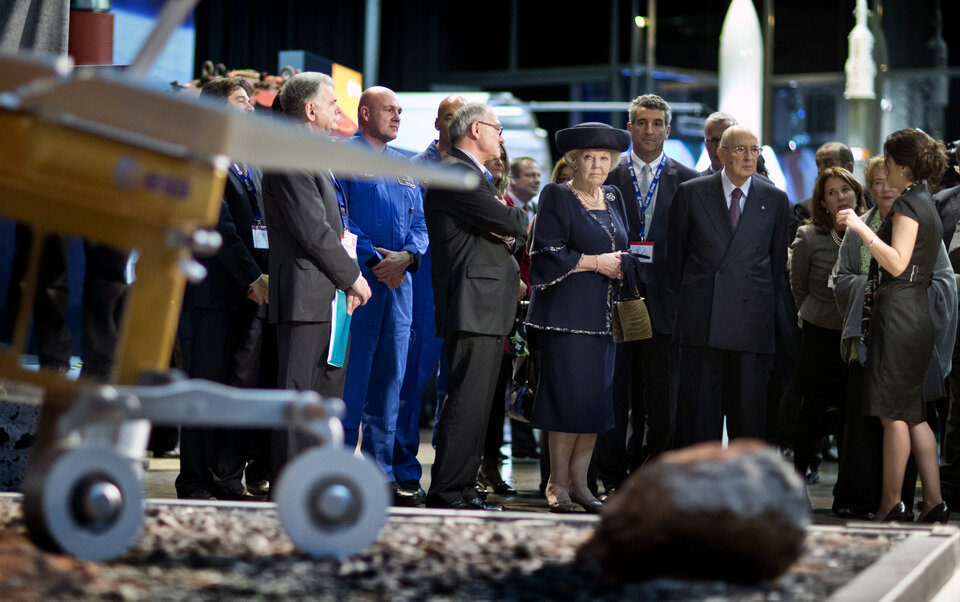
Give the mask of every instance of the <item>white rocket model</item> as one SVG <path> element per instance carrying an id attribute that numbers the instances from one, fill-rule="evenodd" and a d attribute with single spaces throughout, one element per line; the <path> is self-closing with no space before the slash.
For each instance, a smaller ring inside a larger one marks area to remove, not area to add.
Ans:
<path id="1" fill-rule="evenodd" d="M 756 133 L 759 140 L 764 141 L 762 129 L 763 83 L 763 67 L 764 49 L 759 19 L 751 0 L 732 0 L 722 27 L 719 48 L 719 110 L 733 115 L 741 125 Z"/>
<path id="2" fill-rule="evenodd" d="M 868 10 L 866 0 L 857 0 L 856 12 L 856 24 L 848 36 L 849 55 L 845 64 L 846 84 L 844 95 L 846 99 L 862 99 L 871 100 L 875 99 L 874 85 L 876 74 L 876 67 L 873 57 L 874 37 L 867 25 Z"/>

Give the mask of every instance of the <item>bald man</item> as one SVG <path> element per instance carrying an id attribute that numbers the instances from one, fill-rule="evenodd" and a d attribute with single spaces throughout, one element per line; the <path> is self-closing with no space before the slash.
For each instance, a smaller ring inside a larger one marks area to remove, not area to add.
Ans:
<path id="1" fill-rule="evenodd" d="M 357 253 L 363 275 L 371 285 L 373 296 L 370 302 L 356 311 L 352 317 L 350 358 L 344 395 L 347 411 L 343 421 L 347 446 L 356 446 L 362 424 L 362 449 L 375 459 L 391 484 L 396 504 L 410 506 L 422 504 L 426 495 L 419 486 L 420 468 L 415 456 L 399 458 L 395 453 L 398 432 L 408 433 L 404 420 L 419 418 L 419 399 L 415 411 L 400 404 L 400 391 L 406 365 L 412 320 L 413 286 L 408 274 L 416 273 L 428 244 L 421 190 L 418 181 L 406 176 L 384 178 L 359 176 L 342 182 L 348 209 L 350 231 L 358 236 Z M 358 111 L 358 130 L 347 143 L 402 160 L 404 156 L 386 145 L 397 137 L 402 109 L 398 96 L 388 88 L 377 86 L 366 89 L 361 95 Z"/>
<path id="2" fill-rule="evenodd" d="M 451 95 L 443 99 L 438 107 L 437 116 L 434 125 L 439 134 L 439 138 L 429 144 L 427 148 L 412 159 L 415 163 L 432 164 L 438 163 L 444 158 L 451 147 L 449 135 L 449 124 L 457 110 L 467 103 L 464 97 L 457 95 Z"/>
<path id="3" fill-rule="evenodd" d="M 667 272 L 676 303 L 674 342 L 680 345 L 679 384 L 677 408 L 676 445 L 680 447 L 703 441 L 720 440 L 724 415 L 730 437 L 765 438 L 767 389 L 775 346 L 775 307 L 786 268 L 788 201 L 785 194 L 755 172 L 760 149 L 758 139 L 749 129 L 733 125 L 722 133 L 718 153 L 724 168 L 717 174 L 692 179 L 681 184 L 670 206 L 667 246 Z"/>

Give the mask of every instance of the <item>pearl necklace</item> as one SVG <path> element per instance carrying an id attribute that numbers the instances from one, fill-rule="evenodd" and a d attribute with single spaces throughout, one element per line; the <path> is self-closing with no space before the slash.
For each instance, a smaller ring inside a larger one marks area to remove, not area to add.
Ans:
<path id="1" fill-rule="evenodd" d="M 842 240 L 842 236 L 838 234 L 836 230 L 831 229 L 831 237 L 838 247 L 841 246 Z"/>
<path id="2" fill-rule="evenodd" d="M 590 206 L 596 208 L 600 207 L 602 200 L 602 191 L 598 190 L 595 199 L 587 196 L 587 194 L 574 187 L 571 182 L 566 183 L 579 199 Z"/>

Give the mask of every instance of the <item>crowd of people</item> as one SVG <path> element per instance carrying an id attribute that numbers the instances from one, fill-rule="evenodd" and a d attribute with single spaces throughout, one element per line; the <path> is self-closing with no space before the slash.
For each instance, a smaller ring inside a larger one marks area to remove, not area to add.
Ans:
<path id="1" fill-rule="evenodd" d="M 190 314 L 189 375 L 238 386 L 302 389 L 345 399 L 345 443 L 368 454 L 383 471 L 397 505 L 498 510 L 485 493 L 516 494 L 500 473 L 506 394 L 515 376 L 518 328 L 530 350 L 535 396 L 528 423 L 512 421 L 512 437 L 536 454 L 532 428 L 540 430 L 542 489 L 552 512 L 598 512 L 629 475 L 667 450 L 728 437 L 752 437 L 792 450 L 795 468 L 812 483 L 831 436 L 836 438 L 840 458 L 833 511 L 840 517 L 912 520 L 916 474 L 923 484 L 918 520 L 941 523 L 960 500 L 960 425 L 953 374 L 958 306 L 954 233 L 960 213 L 960 186 L 936 192 L 948 165 L 943 145 L 918 129 L 897 130 L 865 167 L 865 186 L 853 176 L 854 156 L 842 142 L 825 143 L 816 154 L 818 173 L 811 197 L 795 205 L 764 175 L 759 139 L 730 114 L 714 112 L 704 122 L 704 142 L 712 164 L 700 174 L 665 154 L 673 113 L 666 100 L 649 93 L 632 100 L 624 129 L 588 122 L 555 133 L 561 157 L 541 190 L 540 167 L 529 156 L 509 161 L 496 111 L 452 95 L 437 107 L 437 139 L 411 161 L 475 173 L 480 183 L 475 190 L 447 190 L 407 177 L 343 176 L 323 169 L 261 173 L 257 167 L 235 163 L 229 169 L 217 229 L 225 242 L 217 255 L 203 260 L 209 277 L 186 291 L 185 308 Z M 265 499 L 274 475 L 309 442 L 278 432 L 183 428 L 178 496 L 197 499 Z M 307 71 L 287 79 L 274 104 L 275 115 L 316 135 L 331 136 L 341 112 L 331 77 Z M 392 90 L 377 85 L 360 95 L 356 134 L 343 142 L 406 161 L 390 144 L 401 126 L 401 101 Z M 436 390 L 435 457 L 428 492 L 421 487 L 420 428 L 424 389 Z M 651 336 L 614 343 L 618 302 L 636 296 L 643 297 Z M 221 77 L 206 84 L 201 93 L 239 111 L 253 111 L 245 81 Z M 340 302 L 351 316 L 349 351 L 341 363 L 330 354 L 332 317 Z"/>

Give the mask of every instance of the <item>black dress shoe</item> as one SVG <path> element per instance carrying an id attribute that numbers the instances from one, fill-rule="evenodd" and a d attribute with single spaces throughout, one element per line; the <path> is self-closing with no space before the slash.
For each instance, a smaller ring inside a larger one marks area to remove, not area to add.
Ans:
<path id="1" fill-rule="evenodd" d="M 504 507 L 494 504 L 487 504 L 479 500 L 479 498 L 472 498 L 469 500 L 457 500 L 453 502 L 445 504 L 436 504 L 428 503 L 427 506 L 431 508 L 461 510 L 475 510 L 498 511 L 502 511 Z"/>
<path id="2" fill-rule="evenodd" d="M 426 500 L 426 493 L 421 486 L 419 480 L 412 479 L 410 480 L 398 481 L 397 483 L 400 489 L 412 492 L 414 496 L 418 501 L 418 504 L 423 504 Z"/>
<path id="3" fill-rule="evenodd" d="M 250 502 L 267 501 L 268 496 L 264 495 L 256 495 L 252 493 L 245 488 L 233 491 L 226 491 L 218 495 L 218 499 L 228 501 L 239 501 Z"/>
<path id="4" fill-rule="evenodd" d="M 882 522 L 906 522 L 912 519 L 912 513 L 908 513 L 910 514 L 909 518 L 904 502 L 900 501 L 879 521 Z"/>
<path id="5" fill-rule="evenodd" d="M 477 510 L 494 511 L 504 511 L 504 506 L 497 504 L 487 503 L 478 497 L 476 498 L 469 498 L 464 501 L 469 505 L 471 509 Z"/>
<path id="6" fill-rule="evenodd" d="M 945 501 L 942 501 L 941 503 L 933 507 L 919 517 L 918 522 L 921 523 L 941 523 L 945 524 L 948 522 L 950 515 L 950 511 Z"/>
<path id="7" fill-rule="evenodd" d="M 263 479 L 250 482 L 248 482 L 246 488 L 252 494 L 258 496 L 268 497 L 270 492 L 270 485 L 269 480 Z"/>
<path id="8" fill-rule="evenodd" d="M 484 486 L 487 490 L 491 490 L 498 495 L 516 495 L 517 491 L 508 484 L 498 475 L 493 479 L 488 478 L 482 470 L 478 478 L 480 484 Z"/>
<path id="9" fill-rule="evenodd" d="M 552 513 L 562 513 L 569 514 L 578 513 L 577 506 L 573 502 L 568 500 L 569 501 L 562 501 L 554 502 L 549 504 L 549 511 Z"/>
<path id="10" fill-rule="evenodd" d="M 217 498 L 208 491 L 203 489 L 193 491 L 184 493 L 178 492 L 178 498 L 181 499 L 215 501 Z"/>
<path id="11" fill-rule="evenodd" d="M 477 497 L 484 501 L 487 499 L 489 493 L 484 487 L 477 483 L 474 487 L 475 492 Z"/>
<path id="12" fill-rule="evenodd" d="M 388 485 L 392 493 L 393 501 L 393 505 L 404 507 L 419 507 L 423 502 L 423 498 L 415 491 L 408 490 L 401 487 L 396 482 L 392 482 Z"/>

